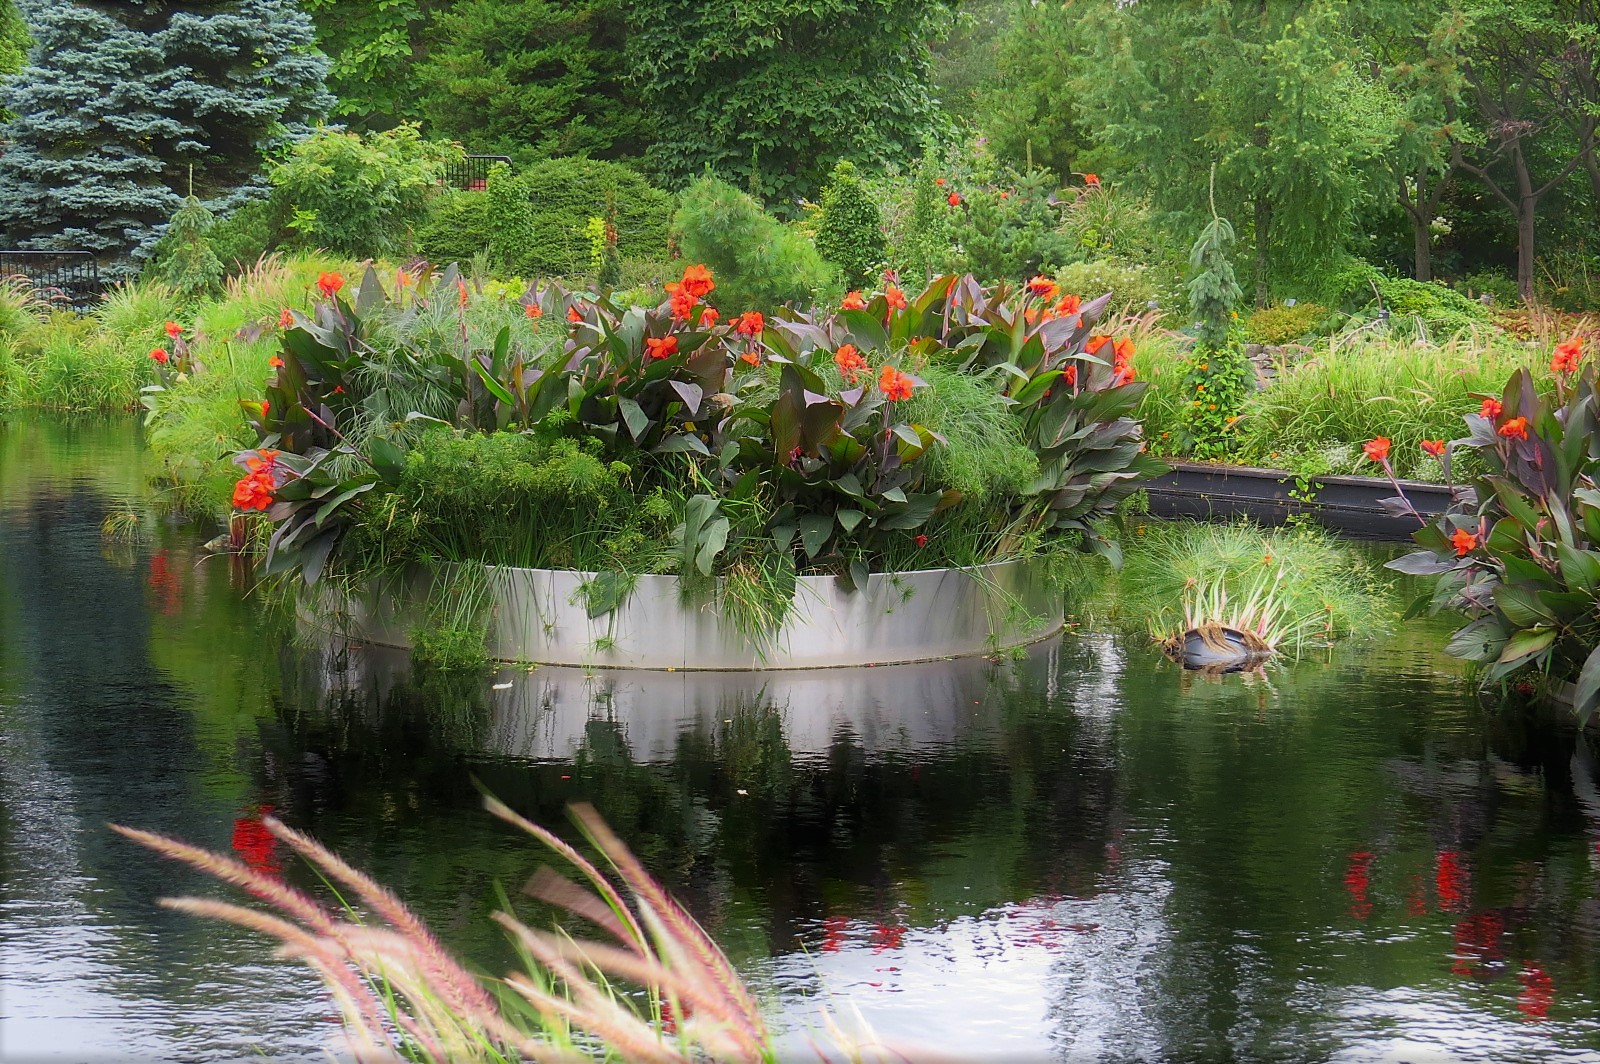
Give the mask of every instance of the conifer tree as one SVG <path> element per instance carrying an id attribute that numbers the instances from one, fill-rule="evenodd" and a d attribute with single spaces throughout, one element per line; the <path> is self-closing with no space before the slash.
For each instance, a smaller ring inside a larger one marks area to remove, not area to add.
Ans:
<path id="1" fill-rule="evenodd" d="M 200 295 L 213 288 L 223 275 L 223 266 L 205 236 L 215 223 L 215 217 L 193 193 L 192 189 L 173 217 L 167 230 L 167 242 L 173 248 L 164 265 L 163 272 L 167 280 L 180 293 L 186 295 Z"/>
<path id="2" fill-rule="evenodd" d="M 188 168 L 194 167 L 198 196 L 210 210 L 228 209 L 258 193 L 262 154 L 324 113 L 331 101 L 323 86 L 327 60 L 314 50 L 311 23 L 293 0 L 117 3 L 109 0 L 18 0 L 33 43 L 26 67 L 0 85 L 0 108 L 15 116 L 0 129 L 7 150 L 0 157 L 0 234 L 12 245 L 42 249 L 82 249 L 98 253 L 112 276 L 129 274 L 148 252 L 180 205 Z"/>
<path id="3" fill-rule="evenodd" d="M 867 193 L 853 164 L 842 160 L 835 168 L 822 194 L 821 215 L 817 228 L 816 245 L 823 258 L 841 270 L 846 289 L 869 287 L 885 258 L 885 245 L 880 212 Z"/>

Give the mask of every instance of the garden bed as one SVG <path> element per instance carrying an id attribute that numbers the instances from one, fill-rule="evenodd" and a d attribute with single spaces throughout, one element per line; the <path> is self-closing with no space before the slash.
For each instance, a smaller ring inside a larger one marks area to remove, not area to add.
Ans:
<path id="1" fill-rule="evenodd" d="M 863 588 L 852 592 L 835 576 L 799 576 L 794 605 L 779 628 L 760 646 L 722 615 L 717 595 L 689 601 L 675 575 L 641 575 L 615 609 L 593 617 L 586 606 L 587 588 L 596 573 L 486 566 L 490 593 L 488 652 L 493 659 L 510 662 L 628 669 L 689 670 L 783 670 L 901 663 L 978 655 L 1036 642 L 1056 633 L 1063 625 L 1063 596 L 1052 591 L 1039 562 L 1019 559 L 967 569 L 938 569 L 870 575 Z M 350 610 L 350 636 L 374 644 L 407 648 L 425 612 L 426 582 L 414 581 L 398 594 L 374 595 Z"/>
<path id="2" fill-rule="evenodd" d="M 1151 514 L 1162 518 L 1185 517 L 1211 520 L 1244 517 L 1265 524 L 1283 524 L 1297 514 L 1306 514 L 1331 529 L 1360 537 L 1390 540 L 1408 540 L 1419 524 L 1413 516 L 1392 514 L 1380 501 L 1396 497 L 1395 485 L 1384 479 L 1352 476 L 1299 477 L 1285 470 L 1203 463 L 1172 463 L 1171 471 L 1146 482 Z M 1435 516 L 1447 510 L 1451 493 L 1446 485 L 1405 479 L 1399 483 L 1415 508 L 1424 516 Z"/>

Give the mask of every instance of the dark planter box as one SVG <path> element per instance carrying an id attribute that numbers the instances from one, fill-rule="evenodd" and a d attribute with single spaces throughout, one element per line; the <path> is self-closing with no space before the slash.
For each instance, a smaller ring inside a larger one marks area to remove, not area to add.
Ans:
<path id="1" fill-rule="evenodd" d="M 1152 515 L 1165 518 L 1182 517 L 1224 520 L 1244 516 L 1264 524 L 1284 524 L 1292 514 L 1307 514 L 1330 529 L 1361 537 L 1399 541 L 1408 540 L 1419 524 L 1412 516 L 1393 517 L 1378 501 L 1397 495 L 1392 484 L 1385 479 L 1334 475 L 1310 480 L 1309 500 L 1290 496 L 1297 488 L 1296 476 L 1283 470 L 1191 463 L 1172 463 L 1172 472 L 1146 482 Z M 1400 481 L 1406 496 L 1421 515 L 1431 518 L 1449 507 L 1449 490 L 1445 485 L 1414 481 Z"/>

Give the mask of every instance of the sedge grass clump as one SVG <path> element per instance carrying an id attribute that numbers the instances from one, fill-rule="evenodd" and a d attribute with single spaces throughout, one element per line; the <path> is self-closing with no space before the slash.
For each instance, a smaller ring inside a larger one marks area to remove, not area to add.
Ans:
<path id="1" fill-rule="evenodd" d="M 1226 622 L 1230 617 L 1253 629 L 1263 622 L 1276 642 L 1291 649 L 1386 630 L 1394 618 L 1387 587 L 1378 569 L 1330 533 L 1308 526 L 1267 530 L 1248 524 L 1213 525 L 1190 522 L 1144 521 L 1125 539 L 1125 562 L 1084 609 L 1090 620 L 1125 630 L 1146 630 L 1161 637 L 1191 626 L 1196 618 Z"/>

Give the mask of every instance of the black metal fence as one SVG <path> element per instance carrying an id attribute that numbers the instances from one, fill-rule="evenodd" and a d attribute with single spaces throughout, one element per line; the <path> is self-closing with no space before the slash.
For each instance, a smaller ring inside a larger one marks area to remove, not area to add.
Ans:
<path id="1" fill-rule="evenodd" d="M 104 292 L 95 255 L 82 251 L 44 251 L 0 250 L 0 282 L 19 278 L 41 298 L 54 305 L 84 311 L 96 305 Z"/>
<path id="2" fill-rule="evenodd" d="M 490 168 L 497 162 L 502 162 L 510 166 L 512 161 L 508 156 L 468 154 L 460 161 L 448 164 L 441 181 L 446 186 L 460 189 L 480 191 L 485 189 Z"/>

